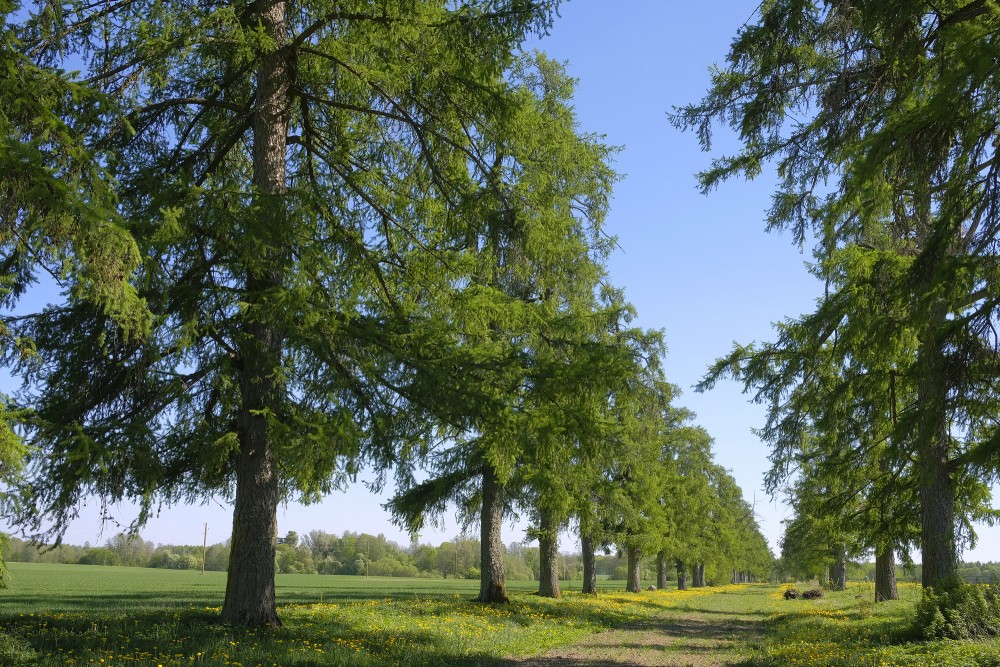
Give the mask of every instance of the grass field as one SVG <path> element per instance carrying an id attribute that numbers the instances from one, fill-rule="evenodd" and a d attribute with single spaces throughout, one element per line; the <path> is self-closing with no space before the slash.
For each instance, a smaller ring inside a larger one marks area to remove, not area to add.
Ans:
<path id="1" fill-rule="evenodd" d="M 595 641 L 593 633 L 611 628 L 614 646 L 602 646 L 600 662 L 581 650 L 556 664 L 744 665 L 748 667 L 1000 667 L 1000 645 L 996 642 L 915 642 L 909 620 L 919 590 L 904 587 L 905 600 L 873 606 L 868 603 L 870 584 L 814 601 L 784 601 L 777 586 L 724 587 L 683 592 L 661 591 L 629 595 L 609 590 L 594 598 L 571 592 L 556 601 L 531 596 L 535 583 L 513 582 L 512 605 L 490 607 L 473 602 L 479 582 L 459 580 L 395 579 L 281 574 L 276 582 L 283 628 L 251 631 L 225 626 L 217 619 L 225 583 L 225 574 L 148 569 L 12 563 L 11 588 L 0 593 L 0 665 L 238 665 L 244 667 L 315 667 L 333 665 L 457 665 L 510 666 L 523 658 Z M 656 653 L 656 662 L 633 662 L 631 657 L 643 651 Z"/>

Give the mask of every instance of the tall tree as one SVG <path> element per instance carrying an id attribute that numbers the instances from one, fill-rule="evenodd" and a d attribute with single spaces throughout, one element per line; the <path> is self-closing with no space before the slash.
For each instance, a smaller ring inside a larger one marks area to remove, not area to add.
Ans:
<path id="1" fill-rule="evenodd" d="M 669 458 L 666 442 L 667 434 L 678 425 L 688 412 L 672 407 L 670 403 L 675 387 L 658 382 L 641 388 L 634 396 L 622 397 L 623 439 L 631 453 L 619 456 L 609 475 L 619 488 L 612 496 L 609 505 L 616 513 L 614 530 L 618 546 L 626 556 L 628 565 L 626 584 L 626 592 L 639 592 L 641 584 L 641 561 L 643 557 L 657 553 L 664 534 L 670 530 L 671 515 L 666 508 L 666 501 L 663 496 L 664 478 L 675 474 L 675 468 Z"/>
<path id="2" fill-rule="evenodd" d="M 514 74 L 529 100 L 518 119 L 518 139 L 507 146 L 523 165 L 510 194 L 498 192 L 493 184 L 486 184 L 480 205 L 486 224 L 476 242 L 477 251 L 473 282 L 461 292 L 464 316 L 454 329 L 454 343 L 467 354 L 492 361 L 478 366 L 483 402 L 471 411 L 443 423 L 437 434 L 442 444 L 428 462 L 432 478 L 417 484 L 407 466 L 402 466 L 401 490 L 390 503 L 398 521 L 417 531 L 427 515 L 442 511 L 448 499 L 462 499 L 466 518 L 478 515 L 482 537 L 481 601 L 506 602 L 500 529 L 503 515 L 514 500 L 510 481 L 524 461 L 545 458 L 556 443 L 567 443 L 583 430 L 573 418 L 572 388 L 597 382 L 608 363 L 599 357 L 615 352 L 595 344 L 593 332 L 609 316 L 599 311 L 599 288 L 604 276 L 603 261 L 610 246 L 600 233 L 614 175 L 607 164 L 611 151 L 594 138 L 579 133 L 570 105 L 574 85 L 559 65 L 538 54 Z M 519 236 L 507 232 L 512 220 Z M 420 464 L 420 455 L 408 463 Z"/>
<path id="3" fill-rule="evenodd" d="M 668 432 L 665 437 L 660 492 L 667 519 L 665 523 L 666 532 L 662 537 L 658 559 L 671 558 L 677 570 L 677 585 L 680 590 L 686 589 L 688 567 L 693 571 L 699 563 L 703 563 L 714 548 L 708 533 L 713 518 L 711 512 L 715 502 L 710 476 L 712 463 L 711 438 L 705 430 L 687 423 L 694 415 L 690 416 Z"/>
<path id="4" fill-rule="evenodd" d="M 996 413 L 998 341 L 991 324 L 999 306 L 994 260 L 1000 224 L 1000 173 L 996 158 L 1000 85 L 992 62 L 998 57 L 1000 12 L 992 2 L 953 0 L 941 3 L 893 1 L 880 3 L 775 1 L 763 4 L 755 21 L 742 30 L 731 47 L 727 66 L 714 72 L 712 89 L 701 103 L 681 109 L 675 119 L 680 126 L 695 129 L 708 149 L 714 121 L 727 123 L 739 132 L 743 147 L 736 155 L 719 159 L 700 177 L 706 189 L 735 174 L 756 176 L 767 161 L 776 161 L 780 183 L 767 219 L 769 229 L 790 228 L 798 244 L 813 234 L 821 267 L 839 251 L 864 254 L 870 265 L 884 259 L 879 292 L 890 306 L 872 313 L 852 309 L 840 310 L 820 343 L 847 326 L 859 335 L 839 339 L 842 350 L 894 353 L 901 327 L 912 333 L 915 346 L 911 365 L 898 369 L 915 387 L 920 409 L 913 411 L 894 443 L 911 442 L 916 453 L 921 504 L 921 544 L 924 586 L 950 586 L 957 574 L 956 495 L 964 478 L 990 479 L 997 469 L 997 423 L 987 415 Z"/>
<path id="5" fill-rule="evenodd" d="M 32 474 L 35 505 L 61 531 L 85 493 L 110 501 L 138 499 L 141 524 L 155 505 L 221 494 L 235 502 L 231 559 L 223 618 L 247 626 L 278 624 L 273 591 L 276 504 L 283 497 L 316 498 L 354 474 L 360 454 L 384 464 L 427 438 L 432 413 L 450 400 L 460 409 L 472 391 L 458 367 L 469 361 L 442 332 L 453 323 L 440 307 L 455 285 L 467 282 L 485 191 L 516 197 L 515 177 L 531 157 L 505 146 L 521 134 L 515 120 L 529 99 L 508 83 L 514 50 L 528 34 L 548 27 L 556 2 L 353 2 L 294 3 L 290 0 L 208 5 L 140 1 L 102 6 L 47 3 L 18 27 L 25 54 L 37 62 L 56 63 L 82 57 L 87 82 L 121 102 L 125 116 L 108 119 L 92 143 L 108 150 L 107 171 L 118 182 L 119 208 L 144 257 L 137 285 L 154 315 L 154 331 L 141 345 L 110 330 L 106 313 L 73 299 L 19 324 L 24 334 L 36 337 L 47 364 L 23 369 L 39 391 L 25 397 L 37 406 Z"/>
<path id="6" fill-rule="evenodd" d="M 754 506 L 743 497 L 743 491 L 731 474 L 719 465 L 712 465 L 709 469 L 709 482 L 712 488 L 713 499 L 709 512 L 711 529 L 705 537 L 712 554 L 704 564 L 711 569 L 714 581 L 722 581 L 729 578 L 731 572 L 743 572 L 761 580 L 769 578 L 774 562 L 774 556 L 756 520 Z"/>

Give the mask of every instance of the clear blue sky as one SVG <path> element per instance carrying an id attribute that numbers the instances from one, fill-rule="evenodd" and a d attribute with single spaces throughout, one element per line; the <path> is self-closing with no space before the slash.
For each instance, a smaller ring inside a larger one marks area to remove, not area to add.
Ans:
<path id="1" fill-rule="evenodd" d="M 696 394 L 692 388 L 714 359 L 726 353 L 734 343 L 772 338 L 771 323 L 811 310 L 821 287 L 803 268 L 810 252 L 801 253 L 786 235 L 765 234 L 762 220 L 773 188 L 769 175 L 751 183 L 732 181 L 707 197 L 697 192 L 694 173 L 708 164 L 709 156 L 700 151 L 694 134 L 678 132 L 667 122 L 670 108 L 699 99 L 708 86 L 708 66 L 722 62 L 734 34 L 754 13 L 758 0 L 719 0 L 709 3 L 672 2 L 665 0 L 572 0 L 565 2 L 550 35 L 536 44 L 555 59 L 568 61 L 571 74 L 579 79 L 575 106 L 583 130 L 605 134 L 607 143 L 624 147 L 615 166 L 626 178 L 617 186 L 607 229 L 618 236 L 621 248 L 610 262 L 611 276 L 638 309 L 641 326 L 665 330 L 669 351 L 665 364 L 669 379 L 685 391 L 679 402 L 697 413 L 697 421 L 714 436 L 717 461 L 731 470 L 748 500 L 754 502 L 762 528 L 776 552 L 786 507 L 769 499 L 761 488 L 768 450 L 750 431 L 764 422 L 763 409 L 748 403 L 737 385 L 727 381 L 708 394 Z M 312 507 L 293 505 L 279 509 L 279 532 L 317 529 L 338 533 L 346 530 L 382 533 L 404 544 L 408 536 L 392 525 L 380 505 L 386 498 L 374 498 L 359 484 Z M 149 523 L 142 536 L 158 543 L 200 543 L 203 523 L 208 522 L 210 543 L 227 539 L 231 528 L 231 509 L 215 503 L 166 509 Z M 118 531 L 110 525 L 99 539 L 98 511 L 92 503 L 66 535 L 68 543 L 99 542 Z M 1000 529 L 983 529 L 980 547 L 964 555 L 967 560 L 1000 560 Z M 451 520 L 439 530 L 425 530 L 420 539 L 436 543 L 454 536 L 459 528 Z M 523 539 L 523 525 L 513 525 L 504 532 L 506 542 Z M 724 152 L 732 139 L 720 131 L 714 149 Z M 564 541 L 563 550 L 576 549 L 575 543 Z"/>

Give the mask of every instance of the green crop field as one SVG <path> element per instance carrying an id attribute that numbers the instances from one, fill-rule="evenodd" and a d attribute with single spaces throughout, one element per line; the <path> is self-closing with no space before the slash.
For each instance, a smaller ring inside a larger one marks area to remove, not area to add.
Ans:
<path id="1" fill-rule="evenodd" d="M 0 611 L 36 612 L 51 611 L 66 612 L 113 608 L 127 610 L 186 608 L 193 606 L 221 606 L 227 577 L 224 572 L 205 572 L 148 568 L 28 563 L 9 563 L 11 578 L 9 589 L 0 592 Z M 473 596 L 478 593 L 479 581 L 462 579 L 397 578 L 302 574 L 278 574 L 276 578 L 276 592 L 279 604 L 297 604 L 320 603 L 332 600 L 368 600 L 387 596 L 420 597 L 430 595 L 460 595 Z M 515 592 L 531 592 L 537 589 L 537 582 L 508 581 L 508 590 Z M 599 587 L 606 590 L 622 590 L 624 581 L 599 580 Z M 580 581 L 563 585 L 570 590 L 580 588 Z"/>
<path id="2" fill-rule="evenodd" d="M 919 589 L 903 586 L 904 601 L 871 606 L 869 584 L 813 601 L 784 601 L 780 586 L 733 586 L 687 591 L 659 591 L 630 595 L 606 589 L 596 599 L 571 591 L 558 601 L 531 596 L 532 582 L 514 582 L 511 605 L 490 607 L 472 601 L 479 582 L 462 580 L 396 579 L 282 574 L 276 582 L 283 627 L 271 630 L 245 630 L 224 625 L 217 619 L 225 582 L 225 574 L 151 569 L 12 563 L 10 589 L 0 592 L 0 665 L 236 665 L 244 667 L 315 667 L 333 665 L 513 665 L 517 659 L 596 641 L 601 659 L 580 657 L 566 664 L 627 664 L 636 650 L 654 651 L 658 661 L 649 664 L 838 667 L 995 667 L 1000 664 L 1000 643 L 993 641 L 961 642 L 924 642 L 914 639 L 909 622 Z M 596 632 L 613 628 L 617 631 L 594 638 Z M 601 646 L 600 637 L 612 638 Z"/>

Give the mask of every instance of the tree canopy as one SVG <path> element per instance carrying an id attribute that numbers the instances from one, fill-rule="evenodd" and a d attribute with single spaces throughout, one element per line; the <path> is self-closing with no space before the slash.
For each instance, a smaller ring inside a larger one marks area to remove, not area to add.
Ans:
<path id="1" fill-rule="evenodd" d="M 683 508 L 712 507 L 701 519 L 722 525 L 740 511 L 725 473 L 712 465 L 708 434 L 690 427 L 662 370 L 663 334 L 635 326 L 635 312 L 607 279 L 604 263 L 615 242 L 602 229 L 615 175 L 611 147 L 579 130 L 572 108 L 573 83 L 559 63 L 520 51 L 528 37 L 546 32 L 559 6 L 556 0 L 439 0 L 201 3 L 131 0 L 109 4 L 41 3 L 24 10 L 1 0 L 0 72 L 0 167 L 5 174 L 0 212 L 0 306 L 9 311 L 43 271 L 61 288 L 62 302 L 0 320 L 0 355 L 25 385 L 0 407 L 0 474 L 15 490 L 5 508 L 25 533 L 57 544 L 86 497 L 96 496 L 106 512 L 121 500 L 138 503 L 135 530 L 161 506 L 220 497 L 235 505 L 223 619 L 246 626 L 277 625 L 273 575 L 298 555 L 297 539 L 277 544 L 276 505 L 285 500 L 316 501 L 371 465 L 381 486 L 394 474 L 403 487 L 396 508 L 411 525 L 456 496 L 480 510 L 484 601 L 505 599 L 499 526 L 505 509 L 531 512 L 543 543 L 542 570 L 552 570 L 558 531 L 575 519 L 591 544 L 619 544 L 636 567 L 642 554 L 670 548 L 677 558 L 707 559 L 712 530 L 682 535 Z M 421 466 L 433 477 L 417 483 Z"/>
<path id="2" fill-rule="evenodd" d="M 517 176 L 537 158 L 523 111 L 535 104 L 536 92 L 513 81 L 528 69 L 514 59 L 515 47 L 531 32 L 547 28 L 554 3 L 331 3 L 302 7 L 280 0 L 261 4 L 207 5 L 137 2 L 79 9 L 48 4 L 17 26 L 24 52 L 36 62 L 55 63 L 82 57 L 87 85 L 119 101 L 120 109 L 92 127 L 86 140 L 107 150 L 105 171 L 116 183 L 117 209 L 143 256 L 135 284 L 153 316 L 152 331 L 142 342 L 125 337 L 102 310 L 70 295 L 65 304 L 18 322 L 18 333 L 36 339 L 43 363 L 19 365 L 34 385 L 33 443 L 40 453 L 32 462 L 32 505 L 63 528 L 83 494 L 142 502 L 141 523 L 155 504 L 220 494 L 236 501 L 230 579 L 223 616 L 249 626 L 277 622 L 273 604 L 274 507 L 282 497 L 316 498 L 354 474 L 360 457 L 385 464 L 428 437 L 428 424 L 460 414 L 483 386 L 465 380 L 465 369 L 487 362 L 446 334 L 457 321 L 504 307 L 474 282 L 480 232 L 516 239 L 529 210 L 546 216 L 546 208 L 525 206 L 525 197 L 544 196 L 545 183 L 524 184 Z"/>
<path id="3" fill-rule="evenodd" d="M 996 162 L 997 82 L 995 66 L 999 12 L 993 3 L 979 1 L 854 3 L 778 0 L 762 4 L 758 15 L 735 38 L 725 66 L 713 72 L 712 88 L 702 101 L 679 110 L 674 122 L 697 131 L 704 146 L 709 149 L 713 123 L 722 122 L 738 132 L 743 146 L 735 155 L 718 158 L 699 178 L 707 190 L 734 175 L 757 176 L 768 161 L 775 164 L 780 182 L 766 217 L 768 229 L 789 229 L 798 244 L 813 239 L 818 274 L 829 287 L 802 339 L 781 341 L 790 386 L 811 381 L 816 353 L 826 345 L 841 369 L 857 362 L 877 382 L 888 383 L 887 372 L 904 379 L 913 392 L 913 403 L 901 405 L 891 441 L 893 448 L 913 448 L 917 462 L 914 476 L 919 490 L 924 585 L 946 586 L 955 579 L 959 541 L 955 531 L 955 499 L 966 478 L 986 482 L 995 476 L 997 338 L 991 324 L 997 313 L 995 261 L 1000 177 Z M 729 368 L 751 385 L 769 389 L 763 374 L 747 373 L 736 352 Z M 857 373 L 839 377 L 854 389 L 865 380 Z M 761 352 L 759 367 L 768 365 L 768 352 Z"/>

